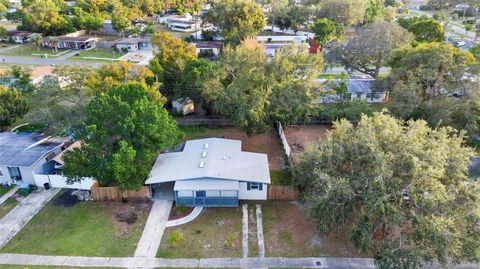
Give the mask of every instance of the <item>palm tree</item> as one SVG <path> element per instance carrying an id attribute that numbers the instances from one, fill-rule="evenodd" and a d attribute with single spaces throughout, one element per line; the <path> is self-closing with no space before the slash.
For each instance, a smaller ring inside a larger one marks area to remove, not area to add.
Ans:
<path id="1" fill-rule="evenodd" d="M 44 39 L 42 35 L 38 33 L 32 33 L 28 39 L 28 42 L 33 43 L 37 46 L 37 51 L 40 51 L 40 47 L 43 45 L 44 41 Z"/>
<path id="2" fill-rule="evenodd" d="M 47 38 L 47 42 L 52 45 L 53 45 L 55 53 L 57 53 L 57 52 L 59 41 L 58 37 L 54 36 L 50 36 L 48 37 Z"/>

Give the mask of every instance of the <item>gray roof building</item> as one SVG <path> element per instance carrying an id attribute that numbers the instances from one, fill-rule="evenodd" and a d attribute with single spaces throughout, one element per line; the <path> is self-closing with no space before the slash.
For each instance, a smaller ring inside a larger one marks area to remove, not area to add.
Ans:
<path id="1" fill-rule="evenodd" d="M 62 145 L 64 143 L 48 141 L 48 137 L 41 134 L 27 133 L 4 132 L 0 134 L 0 165 L 11 166 L 29 167 L 35 164 L 39 159 L 53 151 Z"/>
<path id="2" fill-rule="evenodd" d="M 146 184 L 152 184 L 169 182 L 182 180 L 199 179 L 230 180 L 249 182 L 270 183 L 270 175 L 267 155 L 259 153 L 245 152 L 241 150 L 241 141 L 218 138 L 209 138 L 207 139 L 191 140 L 186 142 L 185 146 L 182 152 L 167 153 L 159 155 L 156 161 Z M 235 184 L 226 182 L 223 184 Z"/>

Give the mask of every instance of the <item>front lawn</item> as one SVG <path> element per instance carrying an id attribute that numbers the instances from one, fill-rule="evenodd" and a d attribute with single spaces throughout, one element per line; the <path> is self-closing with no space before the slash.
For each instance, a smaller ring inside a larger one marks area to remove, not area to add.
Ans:
<path id="1" fill-rule="evenodd" d="M 57 52 L 54 51 L 54 49 L 44 48 L 36 48 L 38 47 L 32 44 L 23 44 L 11 49 L 6 50 L 2 52 L 2 55 L 14 56 L 31 57 L 40 57 L 39 54 L 46 54 L 50 57 L 55 57 L 51 55 L 55 55 L 62 52 L 62 50 L 57 50 Z"/>
<path id="2" fill-rule="evenodd" d="M 14 185 L 10 185 L 7 187 L 0 186 L 0 197 L 7 193 L 7 192 L 13 188 L 14 188 Z"/>
<path id="3" fill-rule="evenodd" d="M 242 211 L 240 206 L 232 208 L 206 208 L 198 218 L 191 222 L 177 227 L 167 228 L 163 235 L 161 244 L 156 257 L 167 258 L 192 258 L 215 257 L 242 257 Z"/>
<path id="4" fill-rule="evenodd" d="M 121 53 L 116 52 L 112 49 L 108 49 L 94 48 L 94 49 L 83 51 L 78 52 L 74 57 L 76 58 L 89 57 L 101 58 L 110 59 L 117 59 L 124 55 Z"/>
<path id="5" fill-rule="evenodd" d="M 358 254 L 352 245 L 348 243 L 348 239 L 345 233 L 338 234 L 333 233 L 327 236 L 320 236 L 316 229 L 314 220 L 309 215 L 307 210 L 297 202 L 268 201 L 261 203 L 263 216 L 263 225 L 265 242 L 266 256 L 273 257 L 316 257 L 323 256 L 346 257 L 358 257 L 363 255 Z"/>
<path id="6" fill-rule="evenodd" d="M 9 212 L 17 205 L 20 203 L 16 201 L 16 200 L 10 197 L 1 205 L 0 206 L 0 219 L 2 218 Z"/>
<path id="7" fill-rule="evenodd" d="M 47 255 L 90 256 L 119 257 L 132 256 L 142 233 L 151 206 L 151 202 L 130 202 L 126 203 L 116 202 L 82 202 L 72 207 L 58 207 L 53 204 L 54 198 L 0 251 L 4 253 L 17 253 Z M 126 212 L 136 213 L 138 218 L 129 224 L 132 218 L 124 218 Z"/>

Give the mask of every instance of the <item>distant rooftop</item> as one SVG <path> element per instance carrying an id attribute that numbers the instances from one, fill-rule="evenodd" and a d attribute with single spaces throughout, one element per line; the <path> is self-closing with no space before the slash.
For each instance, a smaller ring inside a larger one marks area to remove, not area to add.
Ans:
<path id="1" fill-rule="evenodd" d="M 373 91 L 375 80 L 373 79 L 349 79 L 347 85 L 348 92 L 355 93 L 369 93 Z M 342 80 L 338 79 L 329 80 L 325 79 L 317 79 L 317 82 L 324 83 L 326 83 L 325 88 L 327 90 L 342 82 Z"/>
<path id="2" fill-rule="evenodd" d="M 41 158 L 58 147 L 62 145 L 62 143 L 55 142 L 51 142 L 47 140 L 42 142 L 43 139 L 48 138 L 42 134 L 28 133 L 2 132 L 4 133 L 0 133 L 0 165 L 17 166 L 30 167 Z"/>
<path id="3" fill-rule="evenodd" d="M 241 141 L 218 138 L 210 138 L 206 139 L 192 140 L 186 142 L 185 146 L 182 152 L 160 154 L 157 159 L 151 172 L 150 177 L 145 184 L 151 184 L 193 179 L 212 179 L 233 180 L 251 182 L 270 183 L 270 179 L 268 159 L 266 154 L 248 152 L 241 151 Z"/>

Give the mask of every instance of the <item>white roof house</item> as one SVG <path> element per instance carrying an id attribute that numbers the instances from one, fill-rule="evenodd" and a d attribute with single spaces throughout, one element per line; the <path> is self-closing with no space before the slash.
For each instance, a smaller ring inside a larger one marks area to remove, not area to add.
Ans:
<path id="1" fill-rule="evenodd" d="M 146 184 L 158 184 L 170 182 L 174 182 L 174 190 L 177 203 L 182 203 L 188 206 L 237 206 L 239 199 L 266 200 L 267 191 L 267 184 L 270 184 L 270 177 L 267 154 L 247 152 L 241 150 L 241 141 L 218 138 L 209 138 L 207 139 L 191 140 L 186 143 L 183 151 L 179 152 L 160 154 L 155 163 Z"/>

